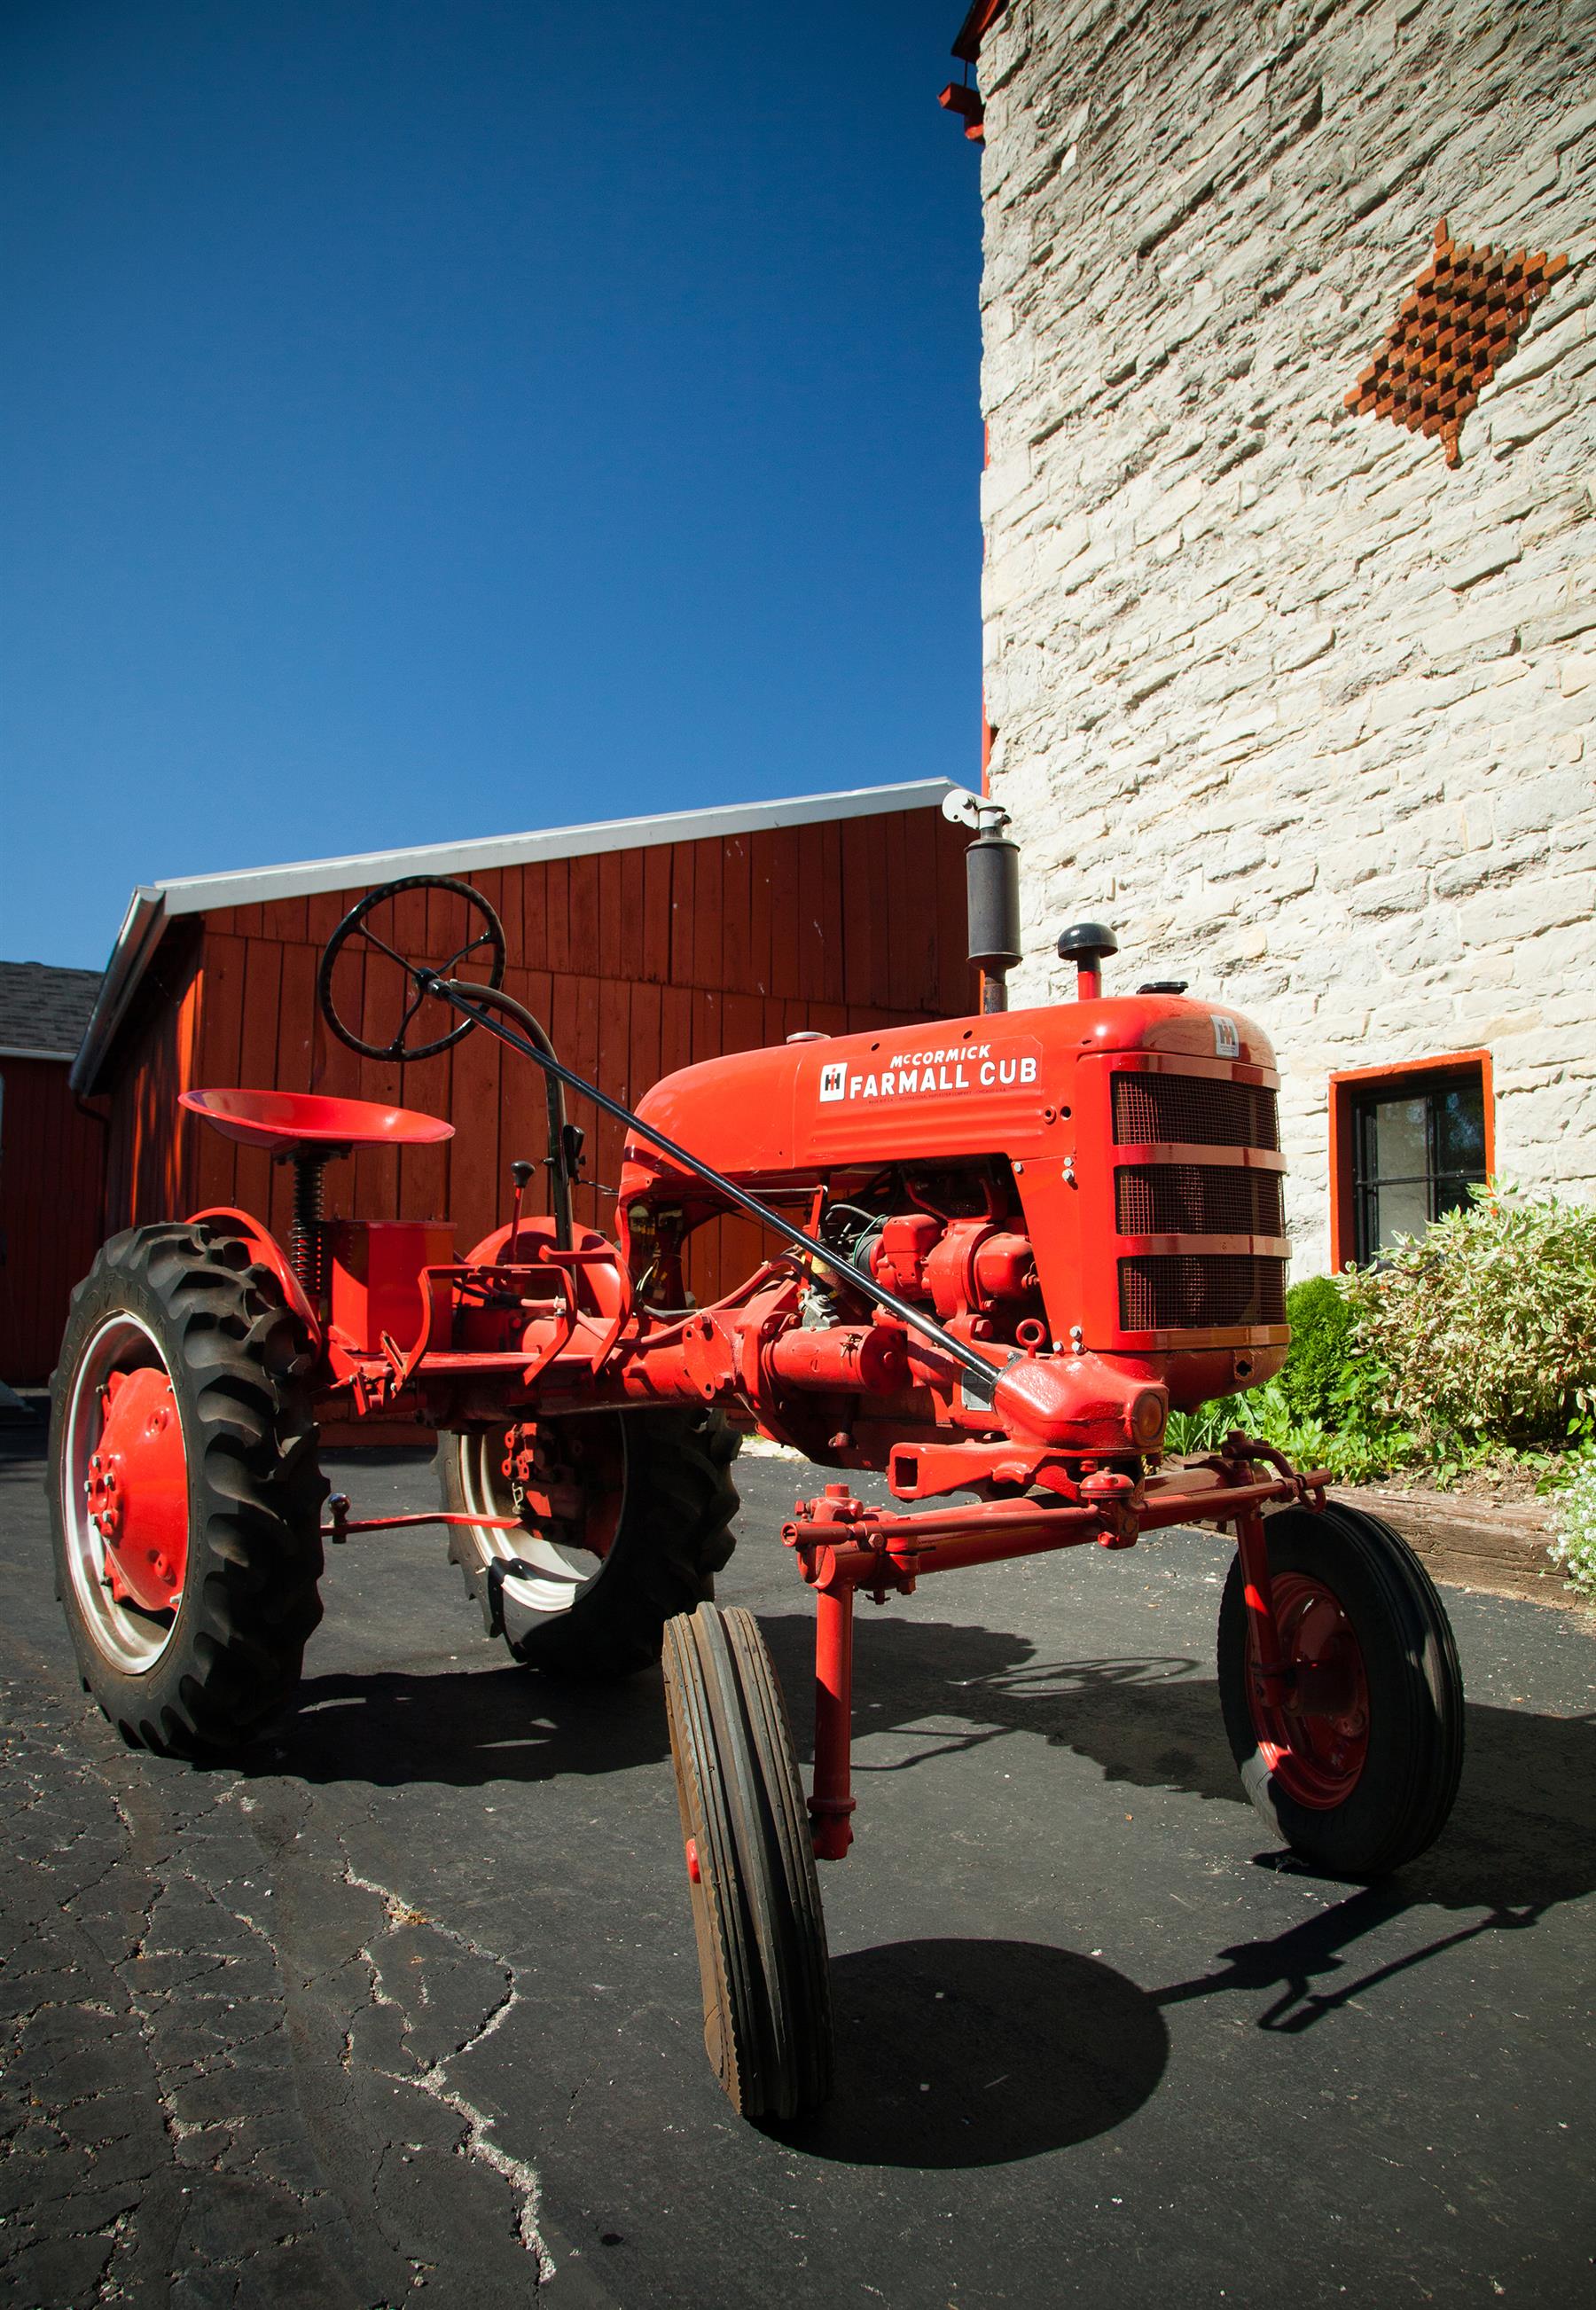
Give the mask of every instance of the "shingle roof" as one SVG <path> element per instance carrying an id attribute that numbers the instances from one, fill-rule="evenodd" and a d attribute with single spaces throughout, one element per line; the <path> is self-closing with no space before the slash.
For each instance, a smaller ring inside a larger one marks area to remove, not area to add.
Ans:
<path id="1" fill-rule="evenodd" d="M 0 961 L 0 1052 L 70 1057 L 76 1053 L 91 1015 L 104 974 L 33 962 Z"/>

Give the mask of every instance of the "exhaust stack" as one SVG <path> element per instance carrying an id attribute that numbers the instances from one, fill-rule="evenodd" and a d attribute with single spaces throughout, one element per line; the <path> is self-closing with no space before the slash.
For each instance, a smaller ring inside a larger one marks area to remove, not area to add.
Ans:
<path id="1" fill-rule="evenodd" d="M 984 1013 L 1003 1012 L 1008 1007 L 1006 980 L 1009 970 L 1023 958 L 1019 927 L 1019 846 L 1007 833 L 1011 817 L 997 803 L 958 789 L 944 797 L 943 812 L 950 821 L 975 828 L 976 838 L 967 851 L 967 899 L 969 959 L 983 973 L 981 1008 Z"/>

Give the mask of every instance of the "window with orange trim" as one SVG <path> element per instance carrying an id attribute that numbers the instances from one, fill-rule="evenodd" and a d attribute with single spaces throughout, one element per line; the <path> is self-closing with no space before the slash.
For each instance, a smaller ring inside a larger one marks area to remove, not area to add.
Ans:
<path id="1" fill-rule="evenodd" d="M 1389 1249 L 1399 1236 L 1420 1236 L 1433 1220 L 1468 1203 L 1470 1186 L 1490 1177 L 1494 1157 L 1490 1055 L 1470 1052 L 1410 1064 L 1397 1070 L 1362 1070 L 1331 1077 L 1332 1262 L 1339 1268 L 1350 1260 L 1362 1266 Z"/>

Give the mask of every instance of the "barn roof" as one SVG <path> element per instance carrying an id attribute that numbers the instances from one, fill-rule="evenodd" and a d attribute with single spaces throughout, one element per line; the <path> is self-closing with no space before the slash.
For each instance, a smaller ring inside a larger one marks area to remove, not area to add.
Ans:
<path id="1" fill-rule="evenodd" d="M 119 1028 L 169 922 L 175 917 L 326 892 L 361 890 L 403 875 L 456 875 L 620 850 L 718 838 L 799 825 L 940 807 L 953 782 L 936 778 L 763 802 L 749 803 L 329 858 L 163 881 L 134 890 L 72 1069 L 71 1086 L 81 1094 L 95 1090 Z"/>
<path id="2" fill-rule="evenodd" d="M 100 972 L 30 962 L 0 961 L 0 1057 L 72 1058 L 77 1050 L 103 979 Z"/>

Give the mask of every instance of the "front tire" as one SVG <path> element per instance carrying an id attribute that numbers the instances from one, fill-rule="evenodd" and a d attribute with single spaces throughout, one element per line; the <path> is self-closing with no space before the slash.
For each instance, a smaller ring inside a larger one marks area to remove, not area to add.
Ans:
<path id="1" fill-rule="evenodd" d="M 1361 1881 L 1386 1875 L 1427 1849 L 1444 1828 L 1456 1794 L 1463 1755 L 1464 1703 L 1456 1651 L 1446 1614 L 1427 1573 L 1396 1531 L 1362 1510 L 1333 1503 L 1320 1512 L 1288 1507 L 1264 1518 L 1275 1612 L 1295 1696 L 1288 1708 L 1271 1708 L 1261 1689 L 1239 1555 L 1231 1567 L 1219 1610 L 1218 1676 L 1227 1732 L 1248 1797 L 1283 1843 L 1329 1874 Z"/>
<path id="2" fill-rule="evenodd" d="M 664 1633 L 664 1688 L 701 1980 L 707 2053 L 733 2107 L 750 2121 L 788 2122 L 819 2106 L 830 2094 L 835 2054 L 827 1940 L 811 1830 L 784 1698 L 758 1624 L 746 1610 L 706 1606 L 673 1620 Z"/>
<path id="3" fill-rule="evenodd" d="M 305 1345 L 271 1270 L 252 1261 L 247 1244 L 200 1224 L 168 1223 L 132 1229 L 108 1241 L 74 1294 L 52 1388 L 48 1479 L 56 1585 L 85 1686 L 131 1745 L 186 1756 L 239 1746 L 287 1700 L 300 1675 L 305 1644 L 320 1618 L 320 1505 L 326 1488 L 318 1470 Z"/>
<path id="4" fill-rule="evenodd" d="M 438 1462 L 445 1507 L 458 1514 L 520 1517 L 519 1531 L 485 1524 L 451 1528 L 450 1552 L 482 1607 L 490 1633 L 503 1633 L 516 1660 L 544 1672 L 598 1678 L 629 1675 L 659 1661 L 665 1620 L 714 1597 L 714 1576 L 732 1555 L 739 1500 L 731 1470 L 742 1439 L 718 1412 L 669 1407 L 557 1417 L 520 1426 L 440 1436 Z"/>

